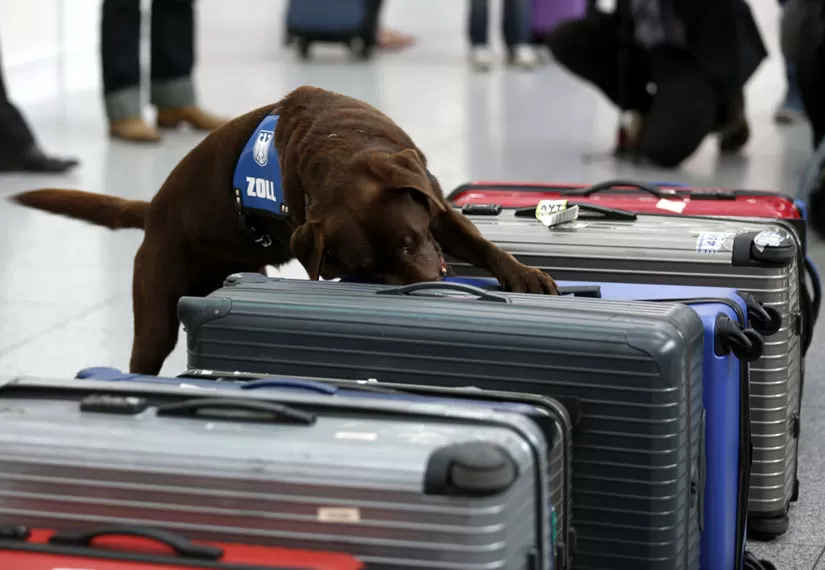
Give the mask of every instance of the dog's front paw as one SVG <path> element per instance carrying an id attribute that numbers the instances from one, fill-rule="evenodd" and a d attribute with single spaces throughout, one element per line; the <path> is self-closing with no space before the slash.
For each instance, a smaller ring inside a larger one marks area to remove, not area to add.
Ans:
<path id="1" fill-rule="evenodd" d="M 542 271 L 537 269 L 519 264 L 505 275 L 498 278 L 505 291 L 520 293 L 525 293 L 559 295 L 558 288 L 554 280 L 548 275 Z"/>

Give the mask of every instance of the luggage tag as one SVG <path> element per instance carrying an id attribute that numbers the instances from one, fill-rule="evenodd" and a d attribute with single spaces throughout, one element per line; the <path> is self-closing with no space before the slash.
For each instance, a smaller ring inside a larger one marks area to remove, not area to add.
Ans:
<path id="1" fill-rule="evenodd" d="M 568 200 L 542 200 L 537 204 L 535 213 L 536 219 L 546 226 L 550 227 L 576 220 L 579 214 L 579 209 L 578 204 L 568 208 Z"/>

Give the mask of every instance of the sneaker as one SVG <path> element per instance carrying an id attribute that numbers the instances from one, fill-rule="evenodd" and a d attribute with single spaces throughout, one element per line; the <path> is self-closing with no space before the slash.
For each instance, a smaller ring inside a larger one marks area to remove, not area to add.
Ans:
<path id="1" fill-rule="evenodd" d="M 494 61 L 492 51 L 486 46 L 475 46 L 471 48 L 470 57 L 470 61 L 472 66 L 478 71 L 488 71 L 492 66 Z"/>
<path id="2" fill-rule="evenodd" d="M 538 59 L 534 49 L 531 45 L 521 44 L 513 47 L 511 51 L 510 62 L 513 65 L 525 70 L 530 70 L 536 67 L 538 63 Z"/>
<path id="3" fill-rule="evenodd" d="M 806 121 L 806 116 L 801 98 L 794 85 L 788 88 L 785 98 L 775 112 L 774 117 L 774 121 L 778 124 L 797 124 Z"/>

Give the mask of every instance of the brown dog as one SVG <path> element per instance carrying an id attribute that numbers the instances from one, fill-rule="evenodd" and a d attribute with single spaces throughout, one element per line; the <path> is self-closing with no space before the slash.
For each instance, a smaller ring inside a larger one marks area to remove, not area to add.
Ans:
<path id="1" fill-rule="evenodd" d="M 150 203 L 70 190 L 42 189 L 13 196 L 17 203 L 111 228 L 143 228 L 146 236 L 135 257 L 133 280 L 134 337 L 130 366 L 132 373 L 157 374 L 177 342 L 179 323 L 176 308 L 180 296 L 203 296 L 220 287 L 225 277 L 231 273 L 256 271 L 267 265 L 279 266 L 296 257 L 312 279 L 354 276 L 396 285 L 440 279 L 446 271 L 440 248 L 466 262 L 489 270 L 508 291 L 556 294 L 555 282 L 541 271 L 525 266 L 483 238 L 468 220 L 448 205 L 435 178 L 427 171 L 425 157 L 406 133 L 386 116 L 364 102 L 318 88 L 300 87 L 277 103 L 240 116 L 207 136 L 176 166 Z M 273 141 L 281 180 L 257 187 L 253 176 L 248 187 L 239 188 L 235 169 L 247 148 L 258 164 L 266 164 Z M 255 200 L 256 189 L 259 201 L 282 191 L 281 215 L 258 215 L 242 206 L 247 194 Z M 277 128 L 262 132 L 260 126 L 277 115 Z"/>

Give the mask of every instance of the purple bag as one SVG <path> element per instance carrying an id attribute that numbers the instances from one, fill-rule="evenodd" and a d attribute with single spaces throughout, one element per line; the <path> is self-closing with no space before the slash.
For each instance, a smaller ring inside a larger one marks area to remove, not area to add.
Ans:
<path id="1" fill-rule="evenodd" d="M 588 5 L 587 0 L 531 0 L 531 31 L 534 37 L 539 36 L 545 36 L 557 25 L 566 20 L 582 18 L 586 15 Z"/>

